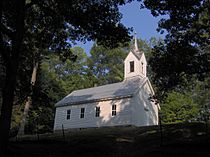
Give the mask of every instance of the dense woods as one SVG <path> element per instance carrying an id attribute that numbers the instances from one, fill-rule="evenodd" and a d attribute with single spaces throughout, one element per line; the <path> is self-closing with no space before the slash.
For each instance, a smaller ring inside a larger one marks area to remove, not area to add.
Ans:
<path id="1" fill-rule="evenodd" d="M 25 127 L 25 134 L 41 133 L 52 132 L 54 113 L 54 104 L 63 97 L 68 94 L 73 90 L 97 86 L 122 81 L 123 79 L 123 61 L 130 48 L 130 38 L 131 28 L 127 28 L 119 22 L 122 16 L 119 11 L 118 6 L 131 2 L 133 0 L 112 0 L 108 1 L 104 0 L 99 1 L 89 0 L 64 1 L 54 0 L 37 1 L 33 0 L 2 0 L 0 3 L 0 107 L 1 111 L 0 116 L 0 156 L 4 156 L 8 141 L 9 136 L 17 134 L 23 114 L 26 102 L 30 100 L 30 107 Z M 148 63 L 148 75 L 151 79 L 157 93 L 153 97 L 158 100 L 161 106 L 161 116 L 164 123 L 170 123 L 200 121 L 207 121 L 209 116 L 210 100 L 210 0 L 195 0 L 189 1 L 179 0 L 175 1 L 167 0 L 139 0 L 139 7 L 149 9 L 154 17 L 161 16 L 157 30 L 161 33 L 165 32 L 166 36 L 164 39 L 157 39 L 153 38 L 149 41 L 138 40 L 138 44 L 140 49 L 145 52 Z M 91 40 L 96 41 L 93 46 L 90 52 L 85 52 L 81 47 L 76 47 L 72 48 L 76 41 L 86 42 Z M 31 79 L 33 70 L 36 65 L 38 65 L 35 85 Z"/>
<path id="2" fill-rule="evenodd" d="M 209 98 L 210 82 L 209 83 L 210 66 L 210 0 L 196 0 L 190 1 L 176 0 L 178 1 L 162 0 L 155 1 L 149 0 L 145 0 L 141 7 L 149 9 L 154 17 L 162 16 L 157 30 L 161 33 L 165 32 L 166 34 L 164 41 L 157 44 L 152 50 L 151 56 L 149 64 L 153 72 L 153 83 L 157 86 L 156 97 L 161 102 L 162 100 L 163 115 L 166 119 L 163 121 L 168 122 L 188 121 L 197 120 L 207 120 L 209 115 L 210 100 Z M 184 112 L 187 110 L 193 111 L 189 113 Z M 195 110 L 196 105 L 197 109 Z"/>

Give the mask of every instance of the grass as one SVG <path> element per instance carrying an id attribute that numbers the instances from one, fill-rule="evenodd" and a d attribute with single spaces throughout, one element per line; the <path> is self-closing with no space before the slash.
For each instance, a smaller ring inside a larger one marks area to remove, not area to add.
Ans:
<path id="1" fill-rule="evenodd" d="M 160 133 L 158 127 L 119 127 L 109 128 L 91 129 L 83 130 L 76 132 L 65 132 L 65 140 L 63 135 L 59 133 L 55 134 L 50 134 L 40 135 L 38 140 L 37 136 L 25 136 L 20 138 L 16 141 L 10 141 L 10 156 L 19 157 L 61 157 L 79 157 L 85 156 L 96 157 L 127 157 L 144 156 L 151 157 L 156 156 L 169 157 L 176 156 L 210 156 L 209 143 L 209 138 L 206 133 L 206 129 L 204 124 L 200 123 L 194 123 L 190 124 L 183 124 L 163 125 L 163 139 L 162 144 L 160 138 Z"/>

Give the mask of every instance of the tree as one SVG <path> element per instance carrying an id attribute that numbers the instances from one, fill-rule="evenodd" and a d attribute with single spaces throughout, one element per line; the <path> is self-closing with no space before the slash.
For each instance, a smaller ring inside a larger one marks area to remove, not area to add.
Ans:
<path id="1" fill-rule="evenodd" d="M 88 57 L 84 50 L 85 49 L 83 49 L 79 47 L 73 47 L 72 50 L 73 54 L 77 55 L 77 60 L 76 62 L 72 62 L 69 60 L 68 59 L 66 63 L 62 63 L 60 62 L 61 67 L 57 67 L 56 74 L 60 68 L 61 72 L 60 74 L 58 73 L 60 77 L 59 77 L 63 82 L 65 84 L 64 88 L 67 94 L 71 93 L 74 90 L 76 90 L 90 87 L 92 86 L 88 83 L 91 81 L 87 79 L 87 71 L 88 67 L 87 63 Z"/>
<path id="2" fill-rule="evenodd" d="M 91 49 L 90 54 L 91 56 L 88 58 L 87 63 L 88 67 L 87 72 L 87 77 L 91 78 L 91 82 L 92 86 L 98 85 L 102 85 L 106 84 L 115 83 L 123 80 L 124 76 L 123 70 L 124 60 L 127 54 L 127 53 L 123 47 L 119 47 L 114 49 L 108 49 L 102 46 L 99 46 L 96 44 L 95 43 Z"/>
<path id="3" fill-rule="evenodd" d="M 133 45 L 133 42 L 132 42 L 127 45 L 129 46 L 120 46 L 114 49 L 108 49 L 102 46 L 100 46 L 95 43 L 91 49 L 90 54 L 90 56 L 87 61 L 87 67 L 88 65 L 87 72 L 87 77 L 89 77 L 91 81 L 92 86 L 99 85 L 114 83 L 122 81 L 124 78 L 124 61 L 130 50 Z M 137 40 L 139 49 L 144 52 L 148 60 L 151 56 L 151 54 L 152 46 L 160 40 L 155 39 L 157 38 L 152 38 L 148 41 L 147 41 L 139 39 Z M 152 74 L 150 67 L 149 68 L 149 75 L 153 75 Z"/>
<path id="4" fill-rule="evenodd" d="M 86 78 L 87 60 L 87 56 L 82 48 L 78 47 L 75 47 L 71 49 L 74 55 L 77 55 L 77 60 L 74 62 L 68 59 L 64 63 L 56 54 L 49 55 L 47 59 L 43 60 L 40 66 L 39 72 L 38 74 L 37 83 L 34 87 L 32 98 L 32 105 L 29 114 L 28 119 L 28 123 L 25 130 L 27 134 L 40 133 L 53 132 L 54 116 L 54 104 L 70 93 L 74 90 L 90 87 L 88 78 L 87 80 Z"/>
<path id="5" fill-rule="evenodd" d="M 189 122 L 196 121 L 198 117 L 199 113 L 199 108 L 198 106 L 188 94 L 183 94 L 176 92 L 172 91 L 174 92 L 168 93 L 168 95 L 161 107 L 162 121 L 165 123 L 170 123 L 185 122 Z"/>
<path id="6" fill-rule="evenodd" d="M 195 80 L 193 84 L 192 83 L 190 87 L 191 89 L 190 94 L 195 103 L 197 103 L 199 106 L 199 115 L 198 119 L 202 121 L 207 121 L 209 118 L 210 110 L 210 79 L 209 74 L 205 79 L 204 81 Z"/>
<path id="7" fill-rule="evenodd" d="M 125 4 L 129 1 L 123 0 L 114 0 L 108 1 L 104 0 L 100 1 L 89 0 L 71 1 L 66 0 L 62 2 L 58 0 L 54 1 L 50 0 L 45 1 L 25 0 L 13 1 L 15 0 L 2 0 L 0 3 L 0 21 L 1 26 L 0 33 L 0 54 L 3 59 L 5 70 L 5 83 L 2 94 L 2 104 L 0 120 L 0 128 L 1 132 L 0 139 L 0 143 L 1 153 L 5 152 L 7 147 L 11 119 L 12 109 L 17 82 L 18 70 L 21 58 L 23 62 L 26 60 L 26 56 L 34 60 L 38 60 L 49 51 L 60 54 L 60 56 L 64 59 L 69 56 L 73 59 L 75 58 L 69 49 L 76 40 L 84 41 L 89 40 L 96 40 L 101 44 L 112 46 L 116 46 L 120 42 L 127 42 L 130 38 L 128 35 L 130 29 L 126 29 L 120 22 L 121 15 L 117 6 Z"/>
<path id="8" fill-rule="evenodd" d="M 210 41 L 209 39 L 210 35 L 210 13 L 209 9 L 210 5 L 209 0 L 199 0 L 187 1 L 179 0 L 175 1 L 167 0 L 160 0 L 156 1 L 148 0 L 144 0 L 144 7 L 150 9 L 153 16 L 160 16 L 164 17 L 159 21 L 159 26 L 158 30 L 162 33 L 165 31 L 167 33 L 165 41 L 155 46 L 152 52 L 152 56 L 149 63 L 150 64 L 155 75 L 154 76 L 155 83 L 160 87 L 160 91 L 164 91 L 176 89 L 178 87 L 182 86 L 194 76 L 200 79 L 205 78 L 206 74 L 210 72 L 210 53 L 209 49 Z"/>
<path id="9" fill-rule="evenodd" d="M 18 135 L 24 135 L 25 127 L 25 126 L 27 122 L 27 118 L 29 110 L 31 106 L 31 94 L 27 96 L 25 105 L 23 114 L 22 119 L 20 123 L 19 129 L 18 131 Z M 34 62 L 33 73 L 32 71 L 31 82 L 31 87 L 33 91 L 33 87 L 34 88 L 37 76 L 38 66 L 39 65 L 37 61 L 35 64 Z"/>
<path id="10" fill-rule="evenodd" d="M 14 29 L 16 33 L 11 33 L 10 29 L 6 28 L 5 27 L 6 31 L 1 31 L 4 29 L 1 29 L 0 36 L 0 44 L 1 42 L 0 49 L 1 55 L 5 64 L 6 69 L 5 72 L 6 73 L 5 80 L 5 86 L 3 87 L 2 98 L 3 98 L 2 103 L 0 119 L 0 128 L 1 132 L 0 139 L 0 154 L 1 156 L 5 156 L 5 155 L 9 133 L 13 102 L 14 98 L 14 92 L 16 84 L 16 80 L 17 70 L 19 64 L 19 60 L 18 59 L 21 52 L 21 46 L 23 37 L 24 23 L 25 7 L 24 9 L 25 4 L 25 0 L 22 0 L 15 4 L 15 10 L 13 7 L 15 15 L 13 15 L 16 25 Z M 7 11 L 4 12 L 5 7 L 3 2 L 1 0 L 0 5 L 0 14 L 1 28 L 5 26 L 3 22 L 3 16 L 8 13 L 7 12 Z M 11 38 L 13 39 L 10 43 L 7 36 L 12 36 Z M 6 50 L 8 44 L 11 49 L 12 50 Z"/>

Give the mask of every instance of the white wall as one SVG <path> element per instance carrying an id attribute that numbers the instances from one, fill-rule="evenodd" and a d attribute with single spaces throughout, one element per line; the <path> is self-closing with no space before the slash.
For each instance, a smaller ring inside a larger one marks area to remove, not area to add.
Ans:
<path id="1" fill-rule="evenodd" d="M 138 59 L 131 51 L 126 58 L 124 62 L 124 78 L 127 78 L 135 76 L 140 76 L 144 77 L 146 76 L 147 68 L 146 70 L 147 64 L 146 59 L 144 53 L 142 55 L 139 61 Z M 133 61 L 134 61 L 134 72 L 130 72 L 130 62 Z M 143 64 L 143 69 L 142 66 L 142 62 Z"/>
<path id="2" fill-rule="evenodd" d="M 132 107 L 132 125 L 139 126 L 145 126 L 146 124 L 146 116 L 143 105 L 142 101 L 140 99 L 142 98 L 139 98 L 139 92 L 134 95 L 134 100 L 135 102 Z"/>
<path id="3" fill-rule="evenodd" d="M 140 60 L 139 65 L 140 63 L 140 74 L 141 74 L 146 77 L 147 75 L 147 63 L 144 53 L 143 53 Z M 143 69 L 142 66 L 142 62 L 143 64 Z M 143 70 L 143 71 L 142 72 L 142 70 Z"/>
<path id="4" fill-rule="evenodd" d="M 62 129 L 62 123 L 64 127 L 64 129 L 75 128 L 97 127 L 102 126 L 106 126 L 127 125 L 131 125 L 131 109 L 130 105 L 132 101 L 132 98 L 127 98 L 123 99 L 106 101 L 99 102 L 86 104 L 69 106 L 59 107 L 56 108 L 56 112 L 54 126 L 54 130 L 58 130 Z M 113 117 L 111 114 L 112 114 L 112 104 L 116 104 L 117 106 L 117 115 Z M 95 117 L 95 106 L 99 106 L 101 111 L 100 116 L 101 117 Z M 85 116 L 84 118 L 80 118 L 80 112 L 81 108 L 85 108 Z M 68 109 L 71 109 L 71 116 L 69 120 L 66 119 L 66 114 Z"/>
<path id="5" fill-rule="evenodd" d="M 136 94 L 134 97 L 135 102 L 136 102 L 132 109 L 133 113 L 132 116 L 133 114 L 132 120 L 133 118 L 133 125 L 140 126 L 157 125 L 158 125 L 158 106 L 153 103 L 155 102 L 152 102 L 148 99 L 150 95 L 152 92 L 151 87 L 150 89 L 149 84 L 147 80 L 146 82 L 140 90 Z"/>
<path id="6" fill-rule="evenodd" d="M 134 56 L 132 52 L 130 52 L 126 58 L 124 62 L 124 78 L 126 78 L 136 76 L 140 74 L 140 70 L 138 64 L 139 64 L 139 60 Z M 130 62 L 133 61 L 134 61 L 134 72 L 130 72 Z"/>

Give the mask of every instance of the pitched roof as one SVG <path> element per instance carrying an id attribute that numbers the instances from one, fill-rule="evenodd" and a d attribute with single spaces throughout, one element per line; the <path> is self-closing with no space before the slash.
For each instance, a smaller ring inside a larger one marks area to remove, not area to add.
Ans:
<path id="1" fill-rule="evenodd" d="M 135 32 L 134 38 L 134 42 L 130 49 L 131 49 L 131 52 L 136 56 L 138 60 L 140 60 L 142 55 L 144 52 L 140 51 L 138 47 L 138 45 L 136 33 Z"/>
<path id="2" fill-rule="evenodd" d="M 131 52 L 136 56 L 138 60 L 140 60 L 142 56 L 143 52 L 137 51 L 132 50 Z"/>
<path id="3" fill-rule="evenodd" d="M 137 76 L 125 80 L 121 82 L 107 85 L 101 86 L 79 90 L 74 91 L 55 104 L 56 107 L 70 105 L 74 105 L 86 103 L 95 102 L 105 100 L 110 100 L 128 97 L 132 97 L 138 90 L 143 83 L 148 79 L 146 77 L 142 78 L 138 76 Z"/>

